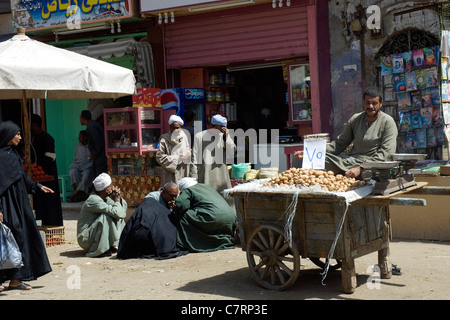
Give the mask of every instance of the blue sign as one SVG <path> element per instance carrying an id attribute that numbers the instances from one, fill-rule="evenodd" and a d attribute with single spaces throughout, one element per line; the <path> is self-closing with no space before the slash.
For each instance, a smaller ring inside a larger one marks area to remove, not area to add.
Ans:
<path id="1" fill-rule="evenodd" d="M 128 17 L 132 16 L 131 0 L 11 0 L 11 6 L 13 19 L 13 23 L 16 28 L 21 26 L 29 30 L 37 29 L 56 28 L 66 27 L 69 29 L 80 29 L 80 24 Z"/>

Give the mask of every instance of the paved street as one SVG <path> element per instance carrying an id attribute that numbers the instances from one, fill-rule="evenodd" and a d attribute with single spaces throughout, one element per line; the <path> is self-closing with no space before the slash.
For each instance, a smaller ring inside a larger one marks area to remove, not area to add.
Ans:
<path id="1" fill-rule="evenodd" d="M 73 205 L 65 205 L 65 220 L 67 244 L 48 248 L 48 255 L 53 268 L 52 272 L 30 283 L 34 288 L 30 291 L 5 291 L 0 294 L 2 300 L 15 300 L 56 299 L 60 300 L 77 299 L 102 300 L 116 299 L 121 300 L 160 300 L 175 299 L 184 301 L 201 300 L 294 300 L 301 299 L 324 300 L 329 299 L 346 300 L 350 299 L 375 300 L 449 299 L 450 278 L 446 276 L 445 272 L 450 261 L 450 242 L 414 241 L 404 241 L 394 240 L 390 245 L 392 263 L 400 266 L 403 275 L 395 275 L 390 279 L 380 279 L 373 273 L 372 268 L 377 261 L 377 254 L 373 253 L 356 259 L 356 269 L 358 285 L 354 294 L 342 293 L 340 272 L 330 272 L 325 280 L 325 287 L 321 283 L 320 270 L 307 259 L 302 259 L 300 276 L 295 284 L 282 292 L 268 290 L 259 286 L 251 276 L 247 264 L 245 252 L 239 248 L 208 253 L 189 254 L 175 259 L 161 260 L 134 259 L 130 260 L 117 260 L 115 256 L 104 258 L 86 258 L 75 241 L 76 220 L 79 208 Z"/>

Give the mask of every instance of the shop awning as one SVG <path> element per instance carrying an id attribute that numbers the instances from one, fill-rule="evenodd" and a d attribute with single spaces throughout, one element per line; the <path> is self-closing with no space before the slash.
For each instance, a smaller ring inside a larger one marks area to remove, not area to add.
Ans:
<path id="1" fill-rule="evenodd" d="M 120 39 L 114 42 L 101 43 L 93 45 L 78 45 L 74 47 L 67 49 L 81 54 L 86 55 L 93 58 L 100 58 L 105 60 L 114 57 L 122 57 L 127 54 L 128 55 L 133 55 L 134 51 L 137 41 L 133 39 Z"/>
<path id="2" fill-rule="evenodd" d="M 123 38 L 125 39 L 119 39 L 113 42 L 106 42 L 93 45 L 87 44 L 80 44 L 71 48 L 68 48 L 68 50 L 94 58 L 98 59 L 107 60 L 114 57 L 122 57 L 126 55 L 132 55 L 134 58 L 134 68 L 136 80 L 139 87 L 153 88 L 155 84 L 155 80 L 152 50 L 150 44 L 146 41 L 141 42 L 131 39 Z"/>

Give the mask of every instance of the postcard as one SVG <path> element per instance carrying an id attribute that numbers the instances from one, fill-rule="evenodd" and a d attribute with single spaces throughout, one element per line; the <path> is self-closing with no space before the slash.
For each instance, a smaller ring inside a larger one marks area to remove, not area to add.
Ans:
<path id="1" fill-rule="evenodd" d="M 432 125 L 432 111 L 433 113 L 432 107 L 425 107 L 420 109 L 421 114 L 422 118 L 422 126 L 425 127 L 431 127 Z"/>
<path id="2" fill-rule="evenodd" d="M 392 54 L 392 61 L 393 69 L 393 73 L 400 73 L 404 72 L 404 65 L 403 54 L 401 53 L 399 54 Z"/>
<path id="3" fill-rule="evenodd" d="M 398 73 L 393 75 L 394 91 L 397 92 L 402 92 L 406 90 L 406 86 L 405 75 L 404 73 Z"/>
<path id="4" fill-rule="evenodd" d="M 427 139 L 426 129 L 419 129 L 415 130 L 416 135 L 417 147 L 418 148 L 426 148 L 426 144 L 427 140 L 426 137 Z"/>
<path id="5" fill-rule="evenodd" d="M 389 56 L 381 57 L 381 75 L 391 75 L 392 73 L 392 58 L 389 54 Z"/>
<path id="6" fill-rule="evenodd" d="M 408 92 L 400 92 L 398 93 L 397 94 L 397 102 L 400 109 L 406 109 L 411 108 L 411 102 L 410 93 Z"/>
<path id="7" fill-rule="evenodd" d="M 411 72 L 406 72 L 405 75 L 406 91 L 410 91 L 417 90 L 416 75 L 415 71 L 409 71 Z"/>
<path id="8" fill-rule="evenodd" d="M 422 99 L 421 90 L 410 91 L 411 105 L 411 107 L 414 108 L 421 108 L 422 106 Z"/>
<path id="9" fill-rule="evenodd" d="M 435 47 L 431 47 L 433 48 L 425 48 L 423 49 L 424 61 L 424 65 L 425 67 L 429 66 L 433 66 L 436 65 L 436 54 Z"/>
<path id="10" fill-rule="evenodd" d="M 424 67 L 424 58 L 423 49 L 416 49 L 418 50 L 413 50 L 413 60 L 415 69 L 419 69 Z"/>

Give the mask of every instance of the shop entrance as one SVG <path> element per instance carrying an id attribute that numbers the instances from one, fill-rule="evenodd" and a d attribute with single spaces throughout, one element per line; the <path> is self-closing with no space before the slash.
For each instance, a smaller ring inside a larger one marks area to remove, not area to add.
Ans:
<path id="1" fill-rule="evenodd" d="M 207 93 L 206 111 L 208 120 L 216 113 L 221 113 L 228 118 L 228 128 L 233 129 L 241 129 L 246 131 L 253 128 L 256 132 L 258 141 L 245 145 L 245 151 L 239 145 L 236 153 L 241 157 L 245 153 L 245 162 L 258 163 L 254 158 L 250 158 L 250 149 L 254 151 L 254 156 L 260 151 L 260 147 L 272 143 L 272 137 L 278 146 L 280 157 L 279 162 L 285 164 L 284 143 L 288 144 L 300 142 L 300 138 L 297 134 L 298 130 L 295 126 L 288 127 L 289 111 L 287 99 L 287 84 L 284 80 L 282 65 L 255 68 L 225 69 L 227 68 L 208 69 L 208 85 L 205 89 Z M 230 104 L 235 106 L 235 113 L 228 114 L 227 102 L 217 102 L 217 92 L 221 95 L 229 95 Z M 208 92 L 213 95 L 212 102 L 210 96 L 208 96 Z"/>
<path id="2" fill-rule="evenodd" d="M 288 117 L 288 107 L 286 103 L 286 94 L 287 86 L 283 79 L 282 66 L 275 67 L 255 69 L 231 72 L 231 75 L 235 77 L 236 89 L 235 97 L 237 106 L 237 119 L 236 123 L 237 127 L 245 130 L 250 128 L 259 129 L 274 129 L 285 130 Z"/>

